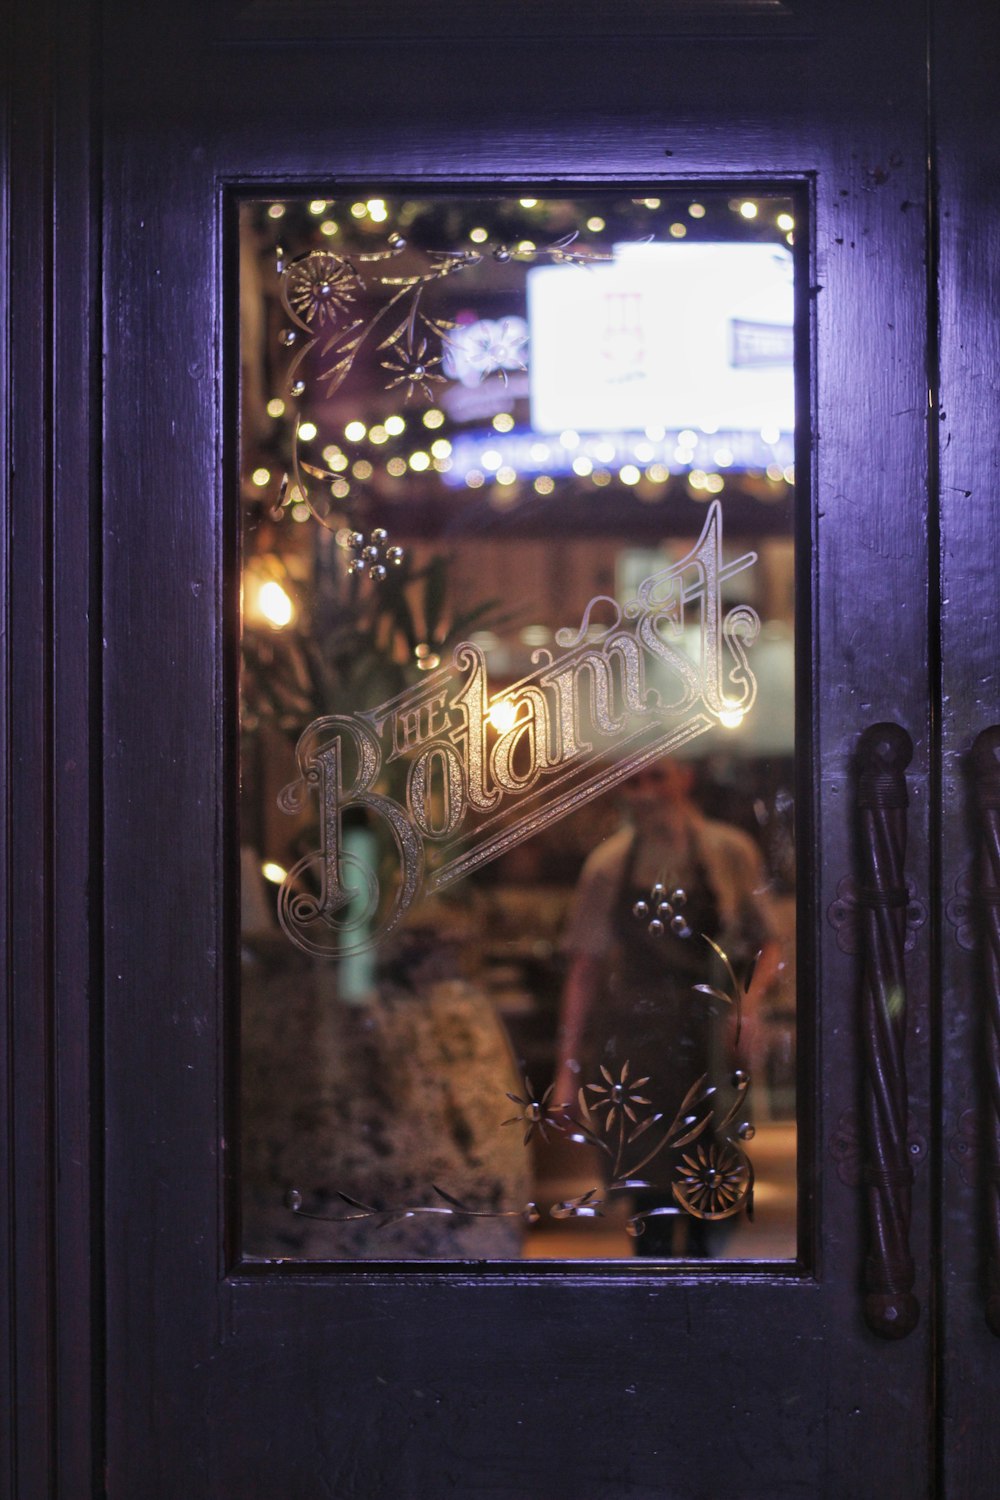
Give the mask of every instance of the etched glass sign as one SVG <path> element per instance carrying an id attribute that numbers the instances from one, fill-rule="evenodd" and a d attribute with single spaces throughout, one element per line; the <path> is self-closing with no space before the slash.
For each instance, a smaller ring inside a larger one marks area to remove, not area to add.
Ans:
<path id="1" fill-rule="evenodd" d="M 265 1258 L 781 1258 L 795 1255 L 794 720 L 794 209 L 787 199 L 684 192 L 645 198 L 368 197 L 244 203 L 241 213 L 242 454 L 241 849 L 241 1156 L 244 1253 Z"/>

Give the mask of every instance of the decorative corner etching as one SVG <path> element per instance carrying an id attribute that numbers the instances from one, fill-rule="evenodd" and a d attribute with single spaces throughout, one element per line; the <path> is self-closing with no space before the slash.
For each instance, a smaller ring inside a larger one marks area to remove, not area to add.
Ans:
<path id="1" fill-rule="evenodd" d="M 581 268 L 614 260 L 613 254 L 577 246 L 579 231 L 573 231 L 546 246 L 495 244 L 476 251 L 467 249 L 422 251 L 426 268 L 412 275 L 394 276 L 368 267 L 382 267 L 408 249 L 406 238 L 397 233 L 391 234 L 384 249 L 341 256 L 329 250 L 313 249 L 287 263 L 278 259 L 283 305 L 294 327 L 287 329 L 283 339 L 290 347 L 304 334 L 307 340 L 287 375 L 293 394 L 300 366 L 306 354 L 323 338 L 321 353 L 329 362 L 320 375 L 326 398 L 334 394 L 350 373 L 357 355 L 390 313 L 390 328 L 374 346 L 388 375 L 387 388 L 404 387 L 408 399 L 418 388 L 431 400 L 430 382 L 443 383 L 445 377 L 437 369 L 448 357 L 453 336 L 460 341 L 459 323 L 429 314 L 422 305 L 424 291 L 434 283 L 480 265 L 489 258 L 500 265 L 513 261 L 528 265 L 542 261 Z M 528 334 L 520 331 L 521 320 L 508 319 L 496 326 L 496 332 L 481 336 L 476 346 L 461 350 L 483 379 L 495 373 L 506 383 L 508 370 L 525 368 L 520 356 Z M 385 303 L 369 318 L 352 316 L 360 295 L 380 290 L 388 294 Z M 441 354 L 430 353 L 430 338 L 440 342 Z"/>
<path id="2" fill-rule="evenodd" d="M 955 882 L 954 893 L 947 903 L 945 909 L 946 918 L 955 931 L 957 945 L 965 951 L 974 951 L 976 946 L 976 916 L 972 868 L 967 868 L 958 875 Z"/>
<path id="3" fill-rule="evenodd" d="M 842 878 L 838 883 L 836 897 L 827 910 L 827 917 L 836 934 L 837 947 L 844 953 L 852 955 L 860 951 L 860 938 L 858 885 L 854 877 L 849 875 Z M 906 932 L 903 949 L 905 953 L 911 952 L 916 944 L 917 932 L 927 919 L 927 906 L 919 895 L 914 881 L 907 878 L 906 885 L 905 928 Z"/>
<path id="4" fill-rule="evenodd" d="M 730 1081 L 734 1094 L 728 1108 L 718 1106 L 717 1089 L 704 1074 L 691 1085 L 669 1123 L 643 1090 L 652 1080 L 649 1076 L 632 1078 L 629 1061 L 624 1061 L 617 1076 L 605 1066 L 600 1066 L 600 1080 L 583 1084 L 574 1103 L 553 1101 L 554 1084 L 538 1097 L 527 1078 L 523 1094 L 505 1093 L 517 1111 L 499 1124 L 524 1128 L 523 1143 L 527 1148 L 536 1130 L 544 1139 L 551 1128 L 572 1144 L 598 1149 L 608 1161 L 606 1184 L 550 1206 L 550 1216 L 557 1220 L 602 1218 L 609 1194 L 667 1188 L 646 1174 L 651 1163 L 666 1151 L 674 1160 L 668 1188 L 674 1201 L 689 1216 L 711 1223 L 732 1217 L 745 1208 L 748 1219 L 753 1220 L 754 1167 L 744 1146 L 756 1133 L 749 1120 L 735 1124 L 744 1111 L 751 1081 L 749 1073 L 737 1068 Z M 517 1219 L 532 1225 L 541 1217 L 534 1201 L 515 1209 L 477 1207 L 462 1202 L 435 1183 L 430 1187 L 440 1201 L 427 1204 L 371 1204 L 337 1191 L 347 1212 L 334 1214 L 309 1211 L 299 1188 L 290 1188 L 284 1200 L 291 1212 L 324 1222 L 347 1223 L 370 1219 L 377 1228 L 424 1215 Z M 730 992 L 701 983 L 692 988 L 733 1008 L 735 1027 L 734 1048 L 739 1048 L 744 1004 L 759 954 L 751 961 L 743 982 L 739 980 L 726 953 L 712 939 L 700 934 L 725 966 Z M 648 1220 L 678 1211 L 666 1202 L 638 1210 L 625 1225 L 632 1239 L 644 1234 Z"/>
<path id="5" fill-rule="evenodd" d="M 721 505 L 712 502 L 700 538 L 685 557 L 647 578 L 609 626 L 594 634 L 587 626 L 593 600 L 579 632 L 557 635 L 562 655 L 542 658 L 528 677 L 491 695 L 484 652 L 469 641 L 456 646 L 451 662 L 378 707 L 352 716 L 322 716 L 307 727 L 295 748 L 299 775 L 278 798 L 282 810 L 295 815 L 314 797 L 319 815 L 319 845 L 290 870 L 278 896 L 281 928 L 295 945 L 315 957 L 340 957 L 368 950 L 395 928 L 423 888 L 432 893 L 458 880 L 632 775 L 634 771 L 704 733 L 727 714 L 749 712 L 757 692 L 746 654 L 759 632 L 759 617 L 746 605 L 723 607 L 721 583 L 755 564 L 754 551 L 723 563 Z M 395 886 L 344 848 L 342 814 L 349 808 L 364 808 L 389 837 L 395 852 Z M 403 801 L 374 790 L 383 767 L 399 760 L 407 767 Z"/>

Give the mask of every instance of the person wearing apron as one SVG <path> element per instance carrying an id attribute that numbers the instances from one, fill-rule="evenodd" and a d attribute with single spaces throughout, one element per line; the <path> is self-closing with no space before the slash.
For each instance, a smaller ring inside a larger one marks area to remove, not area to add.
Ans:
<path id="1" fill-rule="evenodd" d="M 750 839 L 738 830 L 703 818 L 690 800 L 691 768 L 674 760 L 644 768 L 626 787 L 630 824 L 597 848 L 584 865 L 566 939 L 570 962 L 563 1007 L 555 1098 L 574 1106 L 581 1086 L 604 1083 L 603 1067 L 617 1081 L 627 1063 L 629 1081 L 647 1080 L 638 1092 L 670 1122 L 689 1089 L 706 1073 L 713 1084 L 727 1083 L 733 1067 L 729 1007 L 694 989 L 700 983 L 727 990 L 724 971 L 707 938 L 721 944 L 737 965 L 765 946 L 772 973 L 777 953 L 770 941 L 760 857 Z M 635 1191 L 633 1213 L 669 1209 L 646 1219 L 635 1249 L 639 1255 L 704 1257 L 717 1252 L 726 1228 L 687 1216 L 678 1209 L 669 1186 L 670 1152 L 665 1152 L 650 1167 L 651 1188 Z M 676 908 L 683 921 L 656 929 L 643 909 L 655 884 L 684 893 Z"/>

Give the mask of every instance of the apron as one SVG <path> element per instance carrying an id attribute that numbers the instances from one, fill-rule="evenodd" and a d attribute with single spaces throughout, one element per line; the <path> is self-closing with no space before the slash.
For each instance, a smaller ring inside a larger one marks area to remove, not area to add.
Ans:
<path id="1" fill-rule="evenodd" d="M 678 869 L 664 871 L 659 878 L 668 893 L 680 886 L 687 896 L 681 911 L 691 935 L 685 937 L 671 931 L 668 920 L 661 935 L 649 932 L 649 919 L 634 916 L 635 903 L 650 900 L 650 890 L 634 878 L 640 839 L 636 832 L 627 853 L 612 910 L 613 940 L 602 997 L 589 1018 L 586 1041 L 587 1081 L 599 1081 L 601 1063 L 617 1082 L 627 1061 L 631 1083 L 648 1076 L 640 1092 L 671 1121 L 688 1091 L 710 1069 L 715 1031 L 725 1007 L 694 990 L 695 983 L 719 983 L 718 960 L 704 937 L 718 941 L 722 925 L 718 902 L 692 832 Z M 711 1226 L 680 1213 L 650 1218 L 634 1246 L 638 1256 L 702 1258 L 716 1253 L 729 1227 Z M 668 1184 L 635 1193 L 633 1205 L 635 1211 L 674 1205 Z M 669 1156 L 650 1168 L 654 1174 L 669 1172 Z"/>
<path id="2" fill-rule="evenodd" d="M 718 903 L 692 833 L 676 870 L 664 870 L 661 880 L 668 892 L 680 885 L 687 897 L 681 910 L 692 935 L 683 938 L 669 928 L 659 935 L 649 932 L 649 919 L 637 919 L 632 911 L 639 900 L 649 901 L 650 891 L 634 879 L 640 838 L 636 833 L 629 847 L 613 902 L 612 919 L 613 945 L 607 961 L 602 997 L 589 1017 L 586 1041 L 587 1079 L 603 1064 L 617 1079 L 627 1061 L 631 1080 L 646 1076 L 651 1080 L 642 1092 L 671 1119 L 691 1085 L 709 1068 L 713 1025 L 722 1007 L 693 989 L 696 983 L 717 982 L 717 959 L 703 937 L 719 938 L 721 921 Z"/>

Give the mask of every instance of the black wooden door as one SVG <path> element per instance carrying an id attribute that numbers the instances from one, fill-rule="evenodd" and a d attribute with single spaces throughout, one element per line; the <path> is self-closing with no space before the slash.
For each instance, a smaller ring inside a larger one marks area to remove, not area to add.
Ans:
<path id="1" fill-rule="evenodd" d="M 30 674 L 20 679 L 13 781 L 33 804 L 74 795 L 72 745 L 92 746 L 92 788 L 42 849 L 50 881 L 28 890 L 43 949 L 16 938 L 15 1160 L 40 1139 L 48 1177 L 28 1174 L 12 1252 L 22 1370 L 30 1334 L 48 1330 L 53 1376 L 23 1387 L 10 1494 L 105 1492 L 113 1496 L 645 1497 L 986 1494 L 995 1457 L 984 1398 L 998 1347 L 983 1318 L 988 1237 L 977 1195 L 990 1163 L 978 982 L 973 898 L 951 888 L 973 861 L 973 821 L 958 812 L 972 737 L 1000 716 L 989 707 L 993 435 L 981 403 L 995 338 L 985 320 L 991 241 L 979 218 L 996 178 L 969 166 L 959 91 L 987 69 L 975 18 L 936 39 L 942 79 L 931 116 L 925 18 L 887 3 L 828 12 L 806 4 L 564 5 L 499 11 L 393 2 L 345 18 L 334 6 L 238 5 L 148 13 L 110 4 L 80 47 L 53 22 L 45 43 L 67 66 L 50 152 L 16 157 L 25 202 L 33 170 L 77 183 L 69 212 L 82 242 L 46 239 L 44 201 L 10 287 L 43 289 L 56 318 L 47 367 L 58 374 L 46 513 L 16 543 L 35 568 L 25 618 L 50 629 L 66 720 L 49 736 L 53 701 Z M 801 311 L 797 504 L 799 667 L 798 1256 L 788 1262 L 324 1265 L 246 1261 L 231 1226 L 238 1181 L 233 802 L 238 617 L 234 496 L 238 410 L 235 216 L 241 198 L 328 195 L 341 184 L 377 191 L 625 188 L 636 197 L 678 188 L 797 193 Z M 74 513 L 61 455 L 68 444 L 94 461 L 92 533 L 50 524 Z M 92 121 L 70 86 L 88 46 L 94 65 L 94 160 L 65 164 Z M 71 381 L 78 349 L 59 320 L 82 309 L 95 379 L 90 411 Z M 54 397 L 41 378 L 17 440 L 37 458 L 31 421 Z M 90 871 L 90 911 L 62 903 Z M 52 1000 L 37 1024 L 26 999 L 39 982 Z M 854 938 L 844 933 L 846 879 L 854 882 Z M 955 395 L 939 413 L 936 401 L 939 361 Z M 886 757 L 857 774 L 864 743 Z M 19 350 L 39 348 L 14 317 Z M 101 629 L 84 627 L 88 589 Z M 67 751 L 39 764 L 38 744 Z"/>

